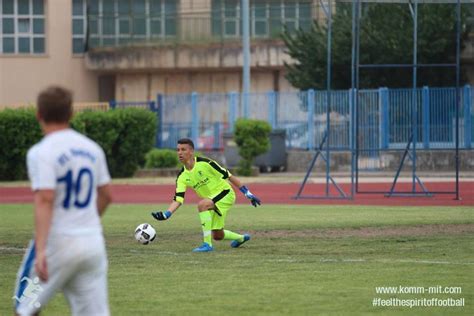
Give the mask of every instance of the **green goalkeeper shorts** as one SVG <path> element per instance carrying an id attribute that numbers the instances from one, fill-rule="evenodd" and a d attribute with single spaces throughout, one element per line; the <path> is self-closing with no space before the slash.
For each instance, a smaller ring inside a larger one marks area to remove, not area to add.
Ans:
<path id="1" fill-rule="evenodd" d="M 211 230 L 218 230 L 223 229 L 225 225 L 225 221 L 227 213 L 234 204 L 236 199 L 234 191 L 231 188 L 226 195 L 220 199 L 214 202 L 216 209 L 212 213 L 212 221 Z"/>

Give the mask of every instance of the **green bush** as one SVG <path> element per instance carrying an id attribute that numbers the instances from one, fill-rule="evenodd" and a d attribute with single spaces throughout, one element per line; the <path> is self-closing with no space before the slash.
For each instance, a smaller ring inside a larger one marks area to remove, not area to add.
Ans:
<path id="1" fill-rule="evenodd" d="M 201 157 L 210 159 L 204 155 L 204 154 L 200 152 L 195 150 L 194 152 L 194 156 L 197 157 Z"/>
<path id="2" fill-rule="evenodd" d="M 239 167 L 237 171 L 239 175 L 249 176 L 251 173 L 251 168 L 254 160 L 257 156 L 266 152 L 270 149 L 270 141 L 269 136 L 271 131 L 271 127 L 268 122 L 259 120 L 242 119 L 238 119 L 235 126 L 234 139 L 239 148 L 239 154 L 242 158 L 239 163 Z"/>
<path id="3" fill-rule="evenodd" d="M 27 178 L 26 163 L 26 154 L 29 148 L 41 139 L 42 136 L 40 127 L 35 117 L 35 113 L 34 109 L 5 109 L 0 112 L 0 180 L 19 180 Z"/>
<path id="4" fill-rule="evenodd" d="M 131 177 L 137 169 L 145 163 L 144 155 L 153 148 L 155 140 L 157 119 L 154 113 L 144 109 L 126 108 L 103 112 L 94 112 L 88 111 L 77 114 L 72 121 L 72 127 L 89 137 L 95 141 L 103 148 L 107 158 L 110 172 L 113 177 Z"/>
<path id="5" fill-rule="evenodd" d="M 145 164 L 145 168 L 170 168 L 178 166 L 178 160 L 177 156 L 176 151 L 169 149 L 157 149 L 155 148 L 148 152 L 145 157 L 146 162 Z"/>
<path id="6" fill-rule="evenodd" d="M 129 108 L 103 112 L 95 112 L 89 111 L 76 114 L 71 122 L 72 127 L 95 141 L 103 148 L 106 155 L 110 172 L 113 177 L 131 177 L 137 169 L 144 164 L 144 155 L 154 147 L 157 120 L 155 113 L 142 109 Z M 26 179 L 26 154 L 29 148 L 41 139 L 42 135 L 39 125 L 35 119 L 35 109 L 7 109 L 0 112 L 0 180 L 13 180 Z"/>

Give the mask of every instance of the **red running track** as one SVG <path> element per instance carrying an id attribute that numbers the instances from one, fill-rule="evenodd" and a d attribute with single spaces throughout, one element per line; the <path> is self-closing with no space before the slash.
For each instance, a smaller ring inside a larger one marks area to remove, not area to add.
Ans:
<path id="1" fill-rule="evenodd" d="M 432 198 L 422 195 L 414 197 L 401 197 L 397 196 L 385 197 L 383 193 L 374 194 L 358 193 L 353 200 L 329 199 L 293 199 L 299 189 L 300 183 L 280 184 L 247 184 L 251 191 L 261 199 L 263 204 L 282 204 L 347 205 L 351 204 L 356 205 L 431 206 L 474 206 L 474 181 L 472 182 L 460 182 L 460 194 L 461 200 L 455 200 L 455 194 L 435 194 Z M 143 203 L 150 204 L 155 203 L 166 204 L 171 202 L 175 189 L 174 185 L 112 185 L 114 203 Z M 32 203 L 33 199 L 32 193 L 28 187 L 0 187 L 0 203 Z M 455 188 L 453 182 L 424 182 L 429 191 L 453 192 Z M 390 190 L 391 183 L 361 183 L 359 189 L 361 191 L 379 191 L 386 192 Z M 302 195 L 324 196 L 325 192 L 325 184 L 307 184 Z M 186 195 L 186 203 L 198 202 L 198 197 L 189 189 Z M 395 187 L 397 191 L 411 191 L 411 183 L 400 183 Z M 238 192 L 237 203 L 248 203 L 244 196 Z M 341 187 L 346 194 L 350 194 L 350 185 L 341 183 Z M 332 186 L 330 192 L 333 196 L 337 196 L 336 190 Z"/>

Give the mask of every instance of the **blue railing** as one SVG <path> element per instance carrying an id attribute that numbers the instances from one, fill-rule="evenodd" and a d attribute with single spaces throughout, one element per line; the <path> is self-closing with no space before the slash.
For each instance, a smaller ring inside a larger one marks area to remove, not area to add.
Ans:
<path id="1" fill-rule="evenodd" d="M 375 156 L 379 150 L 404 149 L 412 134 L 416 131 L 417 147 L 423 149 L 434 149 L 455 148 L 456 106 L 456 88 L 434 88 L 424 87 L 414 91 L 410 89 L 392 89 L 384 88 L 368 90 L 360 90 L 358 94 L 358 122 L 357 137 L 359 149 L 369 157 Z M 158 95 L 156 102 L 110 102 L 112 108 L 128 106 L 144 107 L 157 112 L 159 117 L 159 125 L 157 135 L 157 147 L 174 148 L 177 140 L 183 137 L 192 138 L 199 149 L 223 149 L 223 133 L 233 132 L 235 120 L 244 116 L 240 93 L 233 92 L 225 94 L 198 94 Z M 268 121 L 274 129 L 286 129 L 286 144 L 288 148 L 315 149 L 321 141 L 327 129 L 328 95 L 326 91 L 309 90 L 302 92 L 283 92 L 251 93 L 249 97 L 249 118 Z M 335 90 L 330 93 L 331 107 L 329 113 L 329 137 L 326 145 L 332 150 L 349 150 L 351 145 L 351 128 L 355 122 L 351 121 L 351 90 Z M 474 113 L 474 97 L 471 86 L 466 86 L 461 89 L 461 100 L 459 124 L 459 148 L 471 149 L 474 145 L 473 117 Z"/>

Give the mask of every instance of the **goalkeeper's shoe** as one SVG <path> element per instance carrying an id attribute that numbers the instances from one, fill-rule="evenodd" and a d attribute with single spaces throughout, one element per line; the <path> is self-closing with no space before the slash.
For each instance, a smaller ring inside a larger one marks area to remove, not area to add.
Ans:
<path id="1" fill-rule="evenodd" d="M 231 245 L 232 248 L 237 248 L 241 246 L 242 244 L 250 240 L 250 238 L 251 238 L 249 234 L 244 234 L 243 237 L 243 241 L 233 240 L 230 245 Z"/>
<path id="2" fill-rule="evenodd" d="M 193 248 L 193 252 L 209 252 L 213 251 L 213 247 L 207 243 L 205 241 L 202 245 L 194 249 Z"/>

